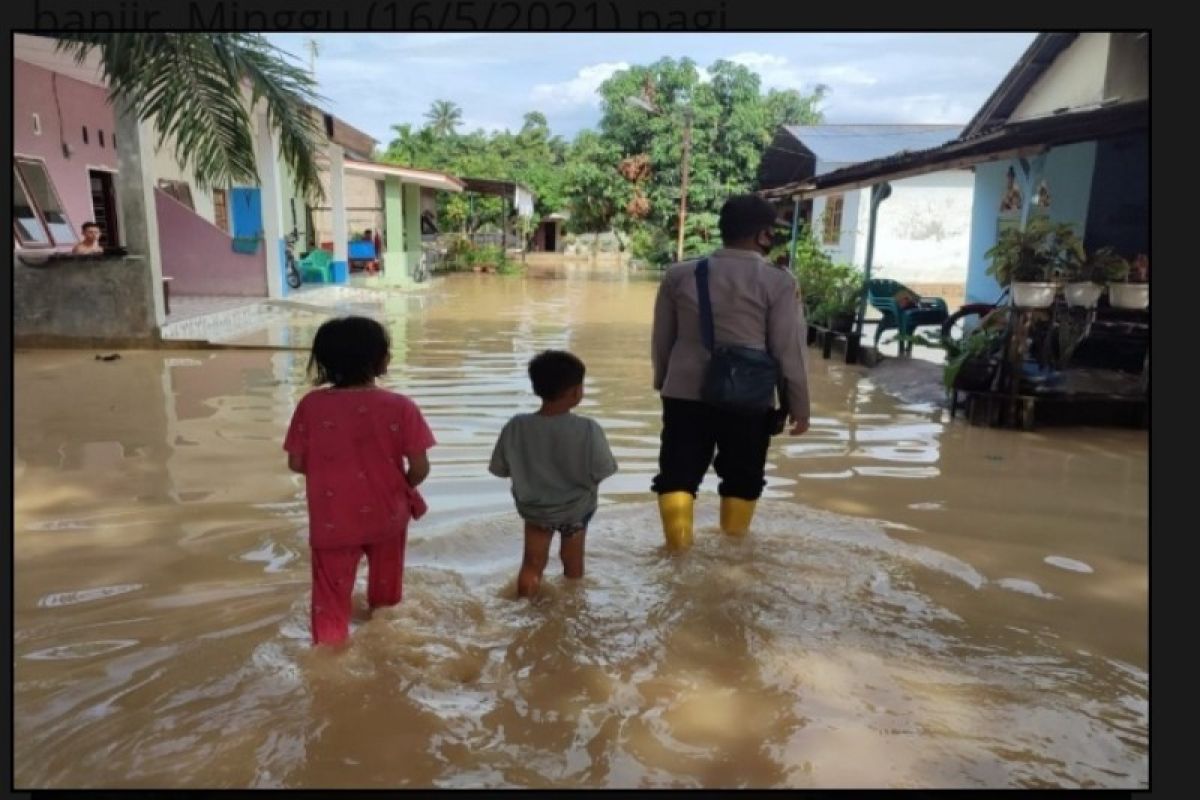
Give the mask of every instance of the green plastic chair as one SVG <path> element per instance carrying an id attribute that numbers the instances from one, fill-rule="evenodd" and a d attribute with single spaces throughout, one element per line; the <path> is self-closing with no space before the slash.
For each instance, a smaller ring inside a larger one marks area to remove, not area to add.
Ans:
<path id="1" fill-rule="evenodd" d="M 940 326 L 949 316 L 947 305 L 942 298 L 922 298 L 910 289 L 897 281 L 886 279 L 872 279 L 868 285 L 868 303 L 883 314 L 883 318 L 877 325 L 874 340 L 876 350 L 884 330 L 896 329 L 901 337 L 913 334 L 918 327 L 936 325 Z M 917 298 L 915 305 L 901 309 L 895 299 L 896 295 L 902 291 L 907 291 Z M 899 345 L 900 353 L 911 352 L 912 344 L 901 341 Z"/>
<path id="2" fill-rule="evenodd" d="M 303 282 L 322 283 L 332 283 L 332 255 L 323 249 L 315 249 L 299 260 L 298 264 Z"/>

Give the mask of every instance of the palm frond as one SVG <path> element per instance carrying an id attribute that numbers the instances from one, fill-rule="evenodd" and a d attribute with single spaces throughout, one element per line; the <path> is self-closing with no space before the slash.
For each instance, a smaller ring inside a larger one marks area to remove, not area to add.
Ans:
<path id="1" fill-rule="evenodd" d="M 310 108 L 318 101 L 312 78 L 259 35 L 236 33 L 196 34 L 160 33 L 70 33 L 59 40 L 59 49 L 73 54 L 80 64 L 93 49 L 99 52 L 110 95 L 134 108 L 140 120 L 150 122 L 160 145 L 172 138 L 179 163 L 191 172 L 201 189 L 258 180 L 254 147 L 253 120 L 250 110 L 261 99 L 265 101 L 269 123 L 279 136 L 280 154 L 292 171 L 301 190 L 314 197 L 321 194 L 315 154 L 320 147 L 320 132 Z M 246 105 L 245 89 L 249 89 L 250 105 Z"/>

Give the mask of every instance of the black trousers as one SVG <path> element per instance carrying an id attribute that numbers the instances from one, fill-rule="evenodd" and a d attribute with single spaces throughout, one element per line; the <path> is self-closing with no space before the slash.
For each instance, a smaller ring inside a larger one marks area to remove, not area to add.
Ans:
<path id="1" fill-rule="evenodd" d="M 773 422 L 771 412 L 747 415 L 731 414 L 702 402 L 663 397 L 663 426 L 659 459 L 659 474 L 653 479 L 652 490 L 659 494 L 684 490 L 695 495 L 709 466 L 713 465 L 720 479 L 719 495 L 757 501 L 765 485 L 765 466 Z"/>

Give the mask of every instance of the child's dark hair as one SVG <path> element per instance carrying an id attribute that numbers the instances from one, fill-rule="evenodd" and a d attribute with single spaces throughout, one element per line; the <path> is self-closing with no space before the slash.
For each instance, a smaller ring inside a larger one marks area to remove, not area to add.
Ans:
<path id="1" fill-rule="evenodd" d="M 308 371 L 316 386 L 331 384 L 336 387 L 348 387 L 368 384 L 383 373 L 390 348 L 390 338 L 384 326 L 374 319 L 358 316 L 349 316 L 329 320 L 322 324 L 314 337 Z"/>
<path id="2" fill-rule="evenodd" d="M 585 365 L 579 358 L 569 352 L 552 350 L 547 350 L 534 357 L 529 364 L 528 371 L 535 394 L 546 402 L 556 400 L 573 387 L 583 383 L 585 375 Z"/>

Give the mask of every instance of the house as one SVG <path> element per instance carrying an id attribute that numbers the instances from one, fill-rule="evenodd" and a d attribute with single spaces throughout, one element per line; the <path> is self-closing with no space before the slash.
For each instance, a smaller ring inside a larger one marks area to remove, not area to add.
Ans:
<path id="1" fill-rule="evenodd" d="M 278 154 L 278 146 L 262 107 L 252 109 L 259 185 L 200 188 L 174 155 L 173 141 L 158 143 L 148 123 L 135 124 L 133 139 L 117 153 L 118 124 L 95 53 L 79 65 L 50 36 L 15 34 L 14 39 L 14 282 L 18 307 L 15 322 L 17 336 L 154 338 L 168 316 L 167 284 L 174 295 L 278 297 L 288 294 L 286 236 L 296 233 L 296 253 L 322 243 L 332 251 L 331 276 L 342 283 L 348 275 L 348 217 L 360 203 L 371 211 L 371 228 L 385 233 L 383 261 L 387 283 L 404 284 L 420 254 L 420 217 L 423 191 L 462 191 L 462 183 L 448 175 L 373 163 L 374 140 L 332 115 L 311 108 L 325 134 L 324 152 L 319 155 L 328 218 L 308 206 Z M 140 271 L 108 269 L 99 265 L 83 271 L 62 260 L 34 275 L 27 267 L 71 250 L 84 222 L 99 223 L 105 245 L 128 245 Z M 123 197 L 142 195 L 135 208 L 123 208 L 119 183 L 124 178 L 137 183 Z M 56 280 L 67 294 L 51 290 Z"/>
<path id="2" fill-rule="evenodd" d="M 565 245 L 563 238 L 563 226 L 570 216 L 564 212 L 555 212 L 544 217 L 538 224 L 534 232 L 532 248 L 534 252 L 560 253 L 564 251 Z"/>
<path id="3" fill-rule="evenodd" d="M 956 168 L 895 181 L 887 219 L 880 222 L 875 243 L 874 273 L 907 283 L 919 292 L 961 294 L 968 248 L 974 178 L 970 171 Z M 960 125 L 872 124 L 825 124 L 804 126 L 781 126 L 761 160 L 758 178 L 760 187 L 767 190 L 803 181 L 899 151 L 924 150 L 950 141 L 962 130 Z M 870 188 L 855 188 L 802 201 L 797 211 L 799 221 L 809 225 L 818 242 L 835 261 L 863 267 L 866 259 Z"/>
<path id="4" fill-rule="evenodd" d="M 1003 289 L 987 273 L 987 255 L 1003 227 L 1022 224 L 1032 215 L 1044 215 L 1056 222 L 1073 223 L 1083 234 L 1088 250 L 1109 245 L 1129 257 L 1149 251 L 1149 45 L 1147 32 L 1041 33 L 958 136 L 943 145 L 922 150 L 898 152 L 770 189 L 763 195 L 815 200 L 958 168 L 972 168 L 975 176 L 968 252 L 960 267 L 965 274 L 967 303 L 991 303 L 998 299 Z M 890 198 L 880 206 L 879 234 L 895 209 Z"/>
<path id="5" fill-rule="evenodd" d="M 879 230 L 892 212 L 887 189 L 892 183 L 953 168 L 972 168 L 975 173 L 969 251 L 964 265 L 967 302 L 988 309 L 1004 300 L 1004 290 L 989 273 L 988 252 L 1007 228 L 1024 229 L 1034 216 L 1073 227 L 1089 253 L 1108 246 L 1125 258 L 1140 261 L 1149 272 L 1149 34 L 1144 32 L 1058 32 L 1039 35 L 956 139 L 921 151 L 899 152 L 770 190 L 783 196 L 806 200 L 870 187 Z M 967 389 L 969 418 L 1007 425 L 1031 426 L 1039 416 L 1079 422 L 1100 411 L 1104 421 L 1148 422 L 1150 312 L 1147 305 L 1112 303 L 1115 291 L 1094 306 L 1073 309 L 1063 302 L 1044 310 L 1023 309 L 1007 316 L 1017 326 L 1006 329 L 1046 332 L 1013 339 L 1018 346 L 1004 348 L 1004 364 L 988 383 Z M 1026 350 L 1038 339 L 1037 353 Z"/>

